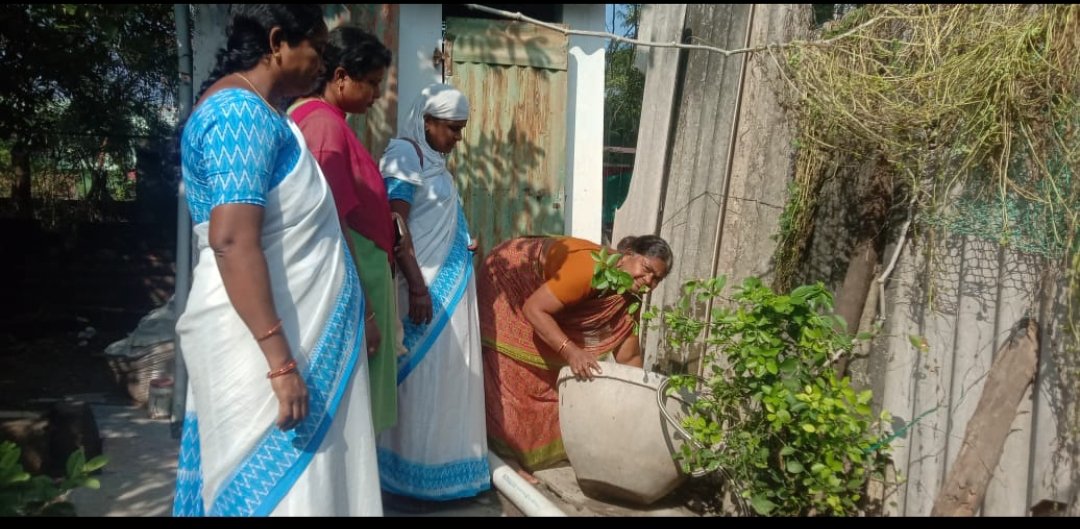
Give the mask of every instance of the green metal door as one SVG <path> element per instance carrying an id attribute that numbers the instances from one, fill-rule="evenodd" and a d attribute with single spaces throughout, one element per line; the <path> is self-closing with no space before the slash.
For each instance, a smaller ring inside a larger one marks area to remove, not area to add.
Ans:
<path id="1" fill-rule="evenodd" d="M 450 164 L 462 197 L 471 232 L 479 237 L 485 253 L 500 242 L 523 234 L 564 234 L 564 183 L 566 179 L 567 37 L 561 33 L 529 24 L 494 20 L 448 18 L 446 24 L 446 56 L 445 73 L 448 83 L 465 93 L 471 103 L 471 113 L 462 142 L 451 157 Z"/>

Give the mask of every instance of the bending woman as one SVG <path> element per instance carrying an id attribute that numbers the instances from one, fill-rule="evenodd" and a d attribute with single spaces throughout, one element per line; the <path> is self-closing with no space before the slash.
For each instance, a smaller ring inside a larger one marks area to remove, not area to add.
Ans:
<path id="1" fill-rule="evenodd" d="M 491 488 L 484 420 L 480 344 L 470 238 L 457 190 L 446 166 L 446 156 L 461 139 L 470 108 L 464 94 L 449 86 L 436 83 L 424 89 L 416 100 L 404 125 L 402 138 L 391 141 L 379 166 L 386 183 L 392 209 L 403 237 L 397 252 L 399 303 L 404 329 L 405 355 L 398 357 L 399 424 L 378 436 L 379 478 L 384 491 L 421 500 L 447 500 L 472 496 Z"/>
<path id="2" fill-rule="evenodd" d="M 598 292 L 591 287 L 594 265 L 592 254 L 601 246 L 576 238 L 523 237 L 504 242 L 493 249 L 478 271 L 477 287 L 483 348 L 487 427 L 491 449 L 530 471 L 550 467 L 566 458 L 560 430 L 557 379 L 560 368 L 568 364 L 577 377 L 587 379 L 602 371 L 597 358 L 611 352 L 616 362 L 641 367 L 643 360 L 638 339 L 632 333 L 633 322 L 627 310 L 633 295 L 654 287 L 666 276 L 672 265 L 672 253 L 665 240 L 652 235 L 623 239 L 616 250 L 623 255 L 616 265 L 635 279 L 631 293 Z"/>
<path id="3" fill-rule="evenodd" d="M 309 92 L 323 66 L 319 55 L 328 34 L 318 5 L 236 5 L 229 25 L 227 47 L 219 52 L 217 65 L 183 131 L 181 149 L 183 174 L 197 252 L 188 304 L 175 327 L 190 379 L 173 510 L 177 516 L 300 515 L 325 516 L 381 515 L 362 328 L 352 323 L 364 318 L 364 299 L 352 260 L 348 257 L 331 194 L 297 127 L 280 112 L 281 101 Z"/>

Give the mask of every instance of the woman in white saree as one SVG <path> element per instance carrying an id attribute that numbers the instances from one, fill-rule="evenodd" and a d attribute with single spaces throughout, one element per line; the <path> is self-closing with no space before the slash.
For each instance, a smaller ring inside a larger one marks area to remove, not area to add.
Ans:
<path id="1" fill-rule="evenodd" d="M 441 501 L 474 496 L 490 488 L 490 473 L 487 456 L 481 350 L 472 259 L 472 245 L 454 181 L 446 166 L 446 156 L 460 140 L 470 108 L 464 94 L 448 85 L 436 84 L 425 88 L 416 100 L 403 127 L 402 138 L 391 141 L 379 165 L 402 237 L 397 253 L 399 301 L 405 333 L 404 344 L 407 352 L 398 358 L 399 424 L 377 437 L 380 482 L 385 492 L 422 500 Z"/>
<path id="2" fill-rule="evenodd" d="M 362 320 L 364 301 L 352 259 L 348 257 L 332 195 L 297 126 L 279 111 L 283 100 L 309 92 L 322 66 L 320 51 L 328 34 L 318 5 L 236 5 L 229 27 L 228 47 L 218 53 L 218 63 L 182 133 L 182 167 L 197 253 L 188 305 L 177 323 L 177 335 L 190 378 L 173 513 L 182 516 L 377 516 L 382 514 L 369 403 Z"/>

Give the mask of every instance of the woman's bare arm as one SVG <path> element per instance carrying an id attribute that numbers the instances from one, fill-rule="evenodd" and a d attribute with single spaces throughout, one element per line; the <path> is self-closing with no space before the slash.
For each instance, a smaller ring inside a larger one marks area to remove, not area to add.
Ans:
<path id="1" fill-rule="evenodd" d="M 541 285 L 526 301 L 523 307 L 524 316 L 530 322 L 537 333 L 548 345 L 562 356 L 570 366 L 576 377 L 591 380 L 594 372 L 598 375 L 602 370 L 597 360 L 572 341 L 561 329 L 553 316 L 566 307 L 551 291 L 547 285 Z"/>
<path id="2" fill-rule="evenodd" d="M 263 207 L 247 204 L 227 204 L 216 207 L 211 211 L 209 229 L 209 243 L 214 253 L 227 296 L 239 316 L 259 343 L 270 370 L 278 370 L 293 359 L 283 331 L 266 338 L 260 340 L 280 322 L 274 306 L 268 269 L 261 245 L 261 234 L 264 211 Z M 300 376 L 295 372 L 271 379 L 273 390 L 279 401 L 279 412 L 277 424 L 283 431 L 293 428 L 308 414 L 307 388 Z M 231 351 L 221 351 L 227 355 Z"/>
<path id="3" fill-rule="evenodd" d="M 381 333 L 376 324 L 375 315 L 373 308 L 372 297 L 366 292 L 364 292 L 366 302 L 365 307 L 366 308 L 364 321 L 365 329 L 365 338 L 368 356 L 373 356 L 377 350 L 381 342 Z M 342 230 L 343 238 L 352 257 L 356 263 L 358 254 L 353 240 L 353 236 L 346 224 L 343 221 L 340 225 Z"/>
<path id="4" fill-rule="evenodd" d="M 643 355 L 641 350 L 639 337 L 631 333 L 619 346 L 615 352 L 615 359 L 617 363 L 638 367 L 643 367 Z"/>
<path id="5" fill-rule="evenodd" d="M 408 284 L 409 296 L 409 311 L 410 317 L 414 323 L 430 323 L 433 311 L 429 290 L 425 283 L 415 255 L 411 234 L 406 230 L 396 250 L 395 259 Z M 412 205 L 403 200 L 390 200 L 391 211 L 407 221 Z"/>

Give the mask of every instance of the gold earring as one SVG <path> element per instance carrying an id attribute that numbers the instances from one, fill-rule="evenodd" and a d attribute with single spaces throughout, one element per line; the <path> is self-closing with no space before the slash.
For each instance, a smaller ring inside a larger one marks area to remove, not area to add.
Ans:
<path id="1" fill-rule="evenodd" d="M 277 63 L 280 65 L 282 61 L 280 52 L 276 52 L 275 54 L 274 52 L 274 57 Z"/>

